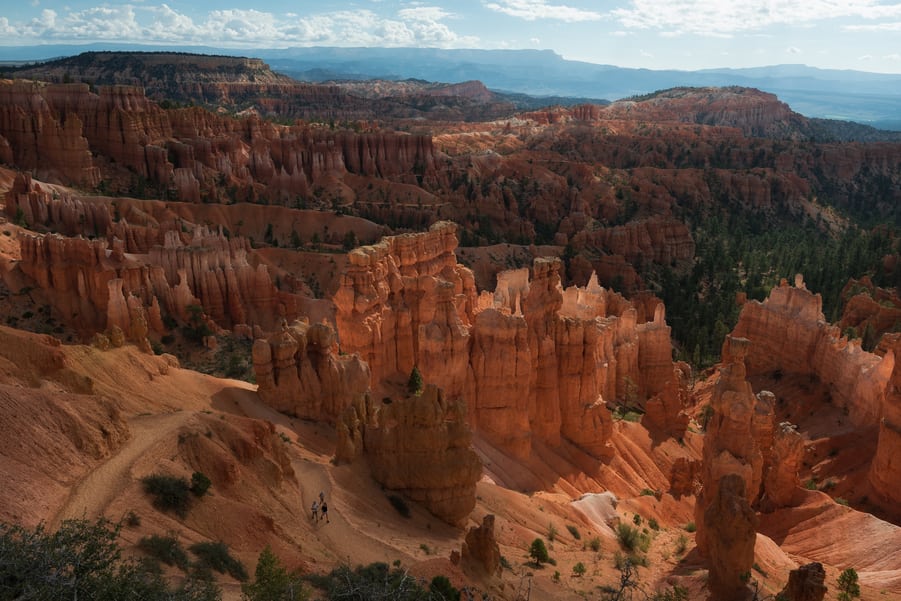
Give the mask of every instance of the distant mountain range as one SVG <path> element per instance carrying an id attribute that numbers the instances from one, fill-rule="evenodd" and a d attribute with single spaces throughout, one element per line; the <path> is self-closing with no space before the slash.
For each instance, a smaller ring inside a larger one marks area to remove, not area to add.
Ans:
<path id="1" fill-rule="evenodd" d="M 526 50 L 454 50 L 411 48 L 347 48 L 325 47 L 275 49 L 228 49 L 190 46 L 172 47 L 115 44 L 93 44 L 20 47 L 0 47 L 0 62 L 32 61 L 77 54 L 90 50 L 162 50 L 250 56 L 263 59 L 275 70 L 300 80 L 313 81 L 414 78 L 451 83 L 480 79 L 491 90 L 550 97 L 574 97 L 603 100 L 613 100 L 679 86 L 741 86 L 757 88 L 775 94 L 799 113 L 812 117 L 855 121 L 883 129 L 901 130 L 901 74 L 880 74 L 846 70 L 825 70 L 799 65 L 786 65 L 741 69 L 716 69 L 697 71 L 635 69 L 566 60 L 552 51 Z"/>

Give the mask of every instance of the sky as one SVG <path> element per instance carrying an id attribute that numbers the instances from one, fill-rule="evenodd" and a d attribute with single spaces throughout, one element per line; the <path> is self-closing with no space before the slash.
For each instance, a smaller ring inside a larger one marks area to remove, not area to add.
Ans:
<path id="1" fill-rule="evenodd" d="M 326 2 L 263 0 L 142 1 L 106 3 L 94 1 L 6 0 L 0 8 L 0 45 L 9 46 L 103 42 L 176 45 L 202 45 L 223 48 L 280 48 L 296 46 L 361 46 L 553 50 L 567 59 L 627 67 L 674 69 L 733 68 L 786 64 L 901 74 L 901 0 L 475 0 L 330 0 Z"/>

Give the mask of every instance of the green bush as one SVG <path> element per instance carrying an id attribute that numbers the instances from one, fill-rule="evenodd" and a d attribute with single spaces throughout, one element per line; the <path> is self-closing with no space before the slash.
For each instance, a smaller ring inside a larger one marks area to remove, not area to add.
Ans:
<path id="1" fill-rule="evenodd" d="M 595 536 L 590 539 L 588 543 L 589 548 L 594 552 L 598 552 L 601 547 L 601 541 L 599 537 Z"/>
<path id="2" fill-rule="evenodd" d="M 529 550 L 529 556 L 535 561 L 536 565 L 540 565 L 543 562 L 549 562 L 549 555 L 544 541 L 540 538 L 535 538 L 531 544 Z"/>
<path id="3" fill-rule="evenodd" d="M 628 551 L 633 551 L 638 548 L 640 533 L 638 529 L 624 523 L 618 523 L 616 531 L 617 538 L 621 546 Z"/>
<path id="4" fill-rule="evenodd" d="M 272 551 L 268 545 L 260 554 L 255 572 L 255 577 L 253 583 L 243 583 L 241 587 L 243 601 L 304 601 L 310 597 L 302 583 L 301 577 L 297 574 L 289 574 L 276 555 Z"/>
<path id="5" fill-rule="evenodd" d="M 858 576 L 855 568 L 846 568 L 840 575 L 838 579 L 838 589 L 840 592 L 838 596 L 838 601 L 852 601 L 860 596 L 860 588 L 858 582 Z"/>
<path id="6" fill-rule="evenodd" d="M 581 539 L 581 535 L 577 527 L 573 525 L 567 525 L 566 527 L 569 532 L 573 537 L 576 541 Z"/>
<path id="7" fill-rule="evenodd" d="M 547 533 L 547 539 L 552 542 L 556 540 L 557 531 L 556 527 L 551 523 L 549 523 Z"/>
<path id="8" fill-rule="evenodd" d="M 227 573 L 238 581 L 246 581 L 248 577 L 246 570 L 241 562 L 230 555 L 227 545 L 221 542 L 200 542 L 189 547 L 190 551 L 198 557 L 197 566 L 200 570 L 209 569 L 214 570 L 220 573 Z"/>
<path id="9" fill-rule="evenodd" d="M 193 472 L 191 480 L 191 492 L 195 494 L 197 497 L 201 497 L 205 495 L 209 489 L 212 483 L 210 479 L 202 472 Z"/>
<path id="10" fill-rule="evenodd" d="M 573 567 L 573 574 L 578 577 L 582 576 L 586 573 L 586 569 L 585 565 L 581 562 L 577 562 Z"/>
<path id="11" fill-rule="evenodd" d="M 435 601 L 459 601 L 461 596 L 460 591 L 451 585 L 450 581 L 446 576 L 438 575 L 431 580 L 429 587 L 429 591 Z"/>
<path id="12" fill-rule="evenodd" d="M 684 528 L 687 532 L 692 533 L 696 531 L 696 526 L 694 522 L 688 522 L 684 527 Z"/>
<path id="13" fill-rule="evenodd" d="M 189 564 L 189 559 L 187 553 L 175 537 L 171 536 L 166 536 L 150 535 L 152 536 L 142 538 L 138 544 L 138 548 L 154 558 L 168 565 L 178 567 L 184 571 L 188 570 Z"/>
<path id="14" fill-rule="evenodd" d="M 412 369 L 408 380 L 407 387 L 409 393 L 418 397 L 423 391 L 424 384 L 422 376 L 417 366 L 414 365 Z"/>
<path id="15" fill-rule="evenodd" d="M 659 524 L 655 518 L 650 518 L 648 521 L 648 525 L 651 529 L 655 531 L 659 530 Z"/>
<path id="16" fill-rule="evenodd" d="M 347 565 L 342 565 L 323 576 L 310 576 L 306 578 L 325 593 L 325 597 L 331 601 L 389 600 L 394 601 L 420 601 L 428 598 L 428 592 L 424 590 L 417 580 L 406 571 L 398 568 L 392 569 L 385 563 L 378 562 L 363 566 L 358 566 L 352 570 Z"/>
<path id="17" fill-rule="evenodd" d="M 152 562 L 122 558 L 122 552 L 117 543 L 120 526 L 100 517 L 95 523 L 84 520 L 65 520 L 56 532 L 48 532 L 43 524 L 31 529 L 16 525 L 0 523 L 0 599 L 33 599 L 37 600 L 80 599 L 95 601 L 118 601 L 124 599 L 139 599 L 143 601 L 219 601 L 221 593 L 214 583 L 197 581 L 189 578 L 178 589 L 170 589 Z"/>
<path id="18" fill-rule="evenodd" d="M 153 496 L 153 506 L 162 511 L 172 511 L 182 518 L 186 516 L 191 505 L 190 486 L 188 481 L 184 478 L 156 474 L 142 478 L 145 492 Z"/>

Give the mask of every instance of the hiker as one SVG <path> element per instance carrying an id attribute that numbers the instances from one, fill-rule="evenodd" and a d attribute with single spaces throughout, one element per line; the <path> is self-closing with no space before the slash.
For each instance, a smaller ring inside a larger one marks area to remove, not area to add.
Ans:
<path id="1" fill-rule="evenodd" d="M 328 524 L 330 521 L 328 515 L 328 509 L 327 502 L 323 501 L 320 508 L 321 512 L 321 516 L 320 519 L 325 518 Z"/>
<path id="2" fill-rule="evenodd" d="M 312 520 L 316 521 L 318 517 L 319 506 L 318 502 L 314 500 L 311 507 L 312 516 Z"/>
<path id="3" fill-rule="evenodd" d="M 324 504 L 324 492 L 322 491 L 320 491 L 319 495 L 319 499 L 320 505 Z"/>

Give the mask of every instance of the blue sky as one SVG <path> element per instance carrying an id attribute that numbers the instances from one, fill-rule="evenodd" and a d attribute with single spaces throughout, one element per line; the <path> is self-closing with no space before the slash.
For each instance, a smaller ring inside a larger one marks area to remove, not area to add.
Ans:
<path id="1" fill-rule="evenodd" d="M 453 1 L 333 0 L 327 2 L 260 0 L 254 2 L 153 0 L 111 3 L 85 1 L 9 0 L 0 9 L 0 46 L 60 43 L 119 42 L 247 48 L 276 48 L 294 46 L 382 46 L 405 47 L 551 49 L 568 59 L 630 67 L 694 69 L 800 63 L 818 67 L 901 73 L 901 2 L 878 0 L 460 0 Z"/>

